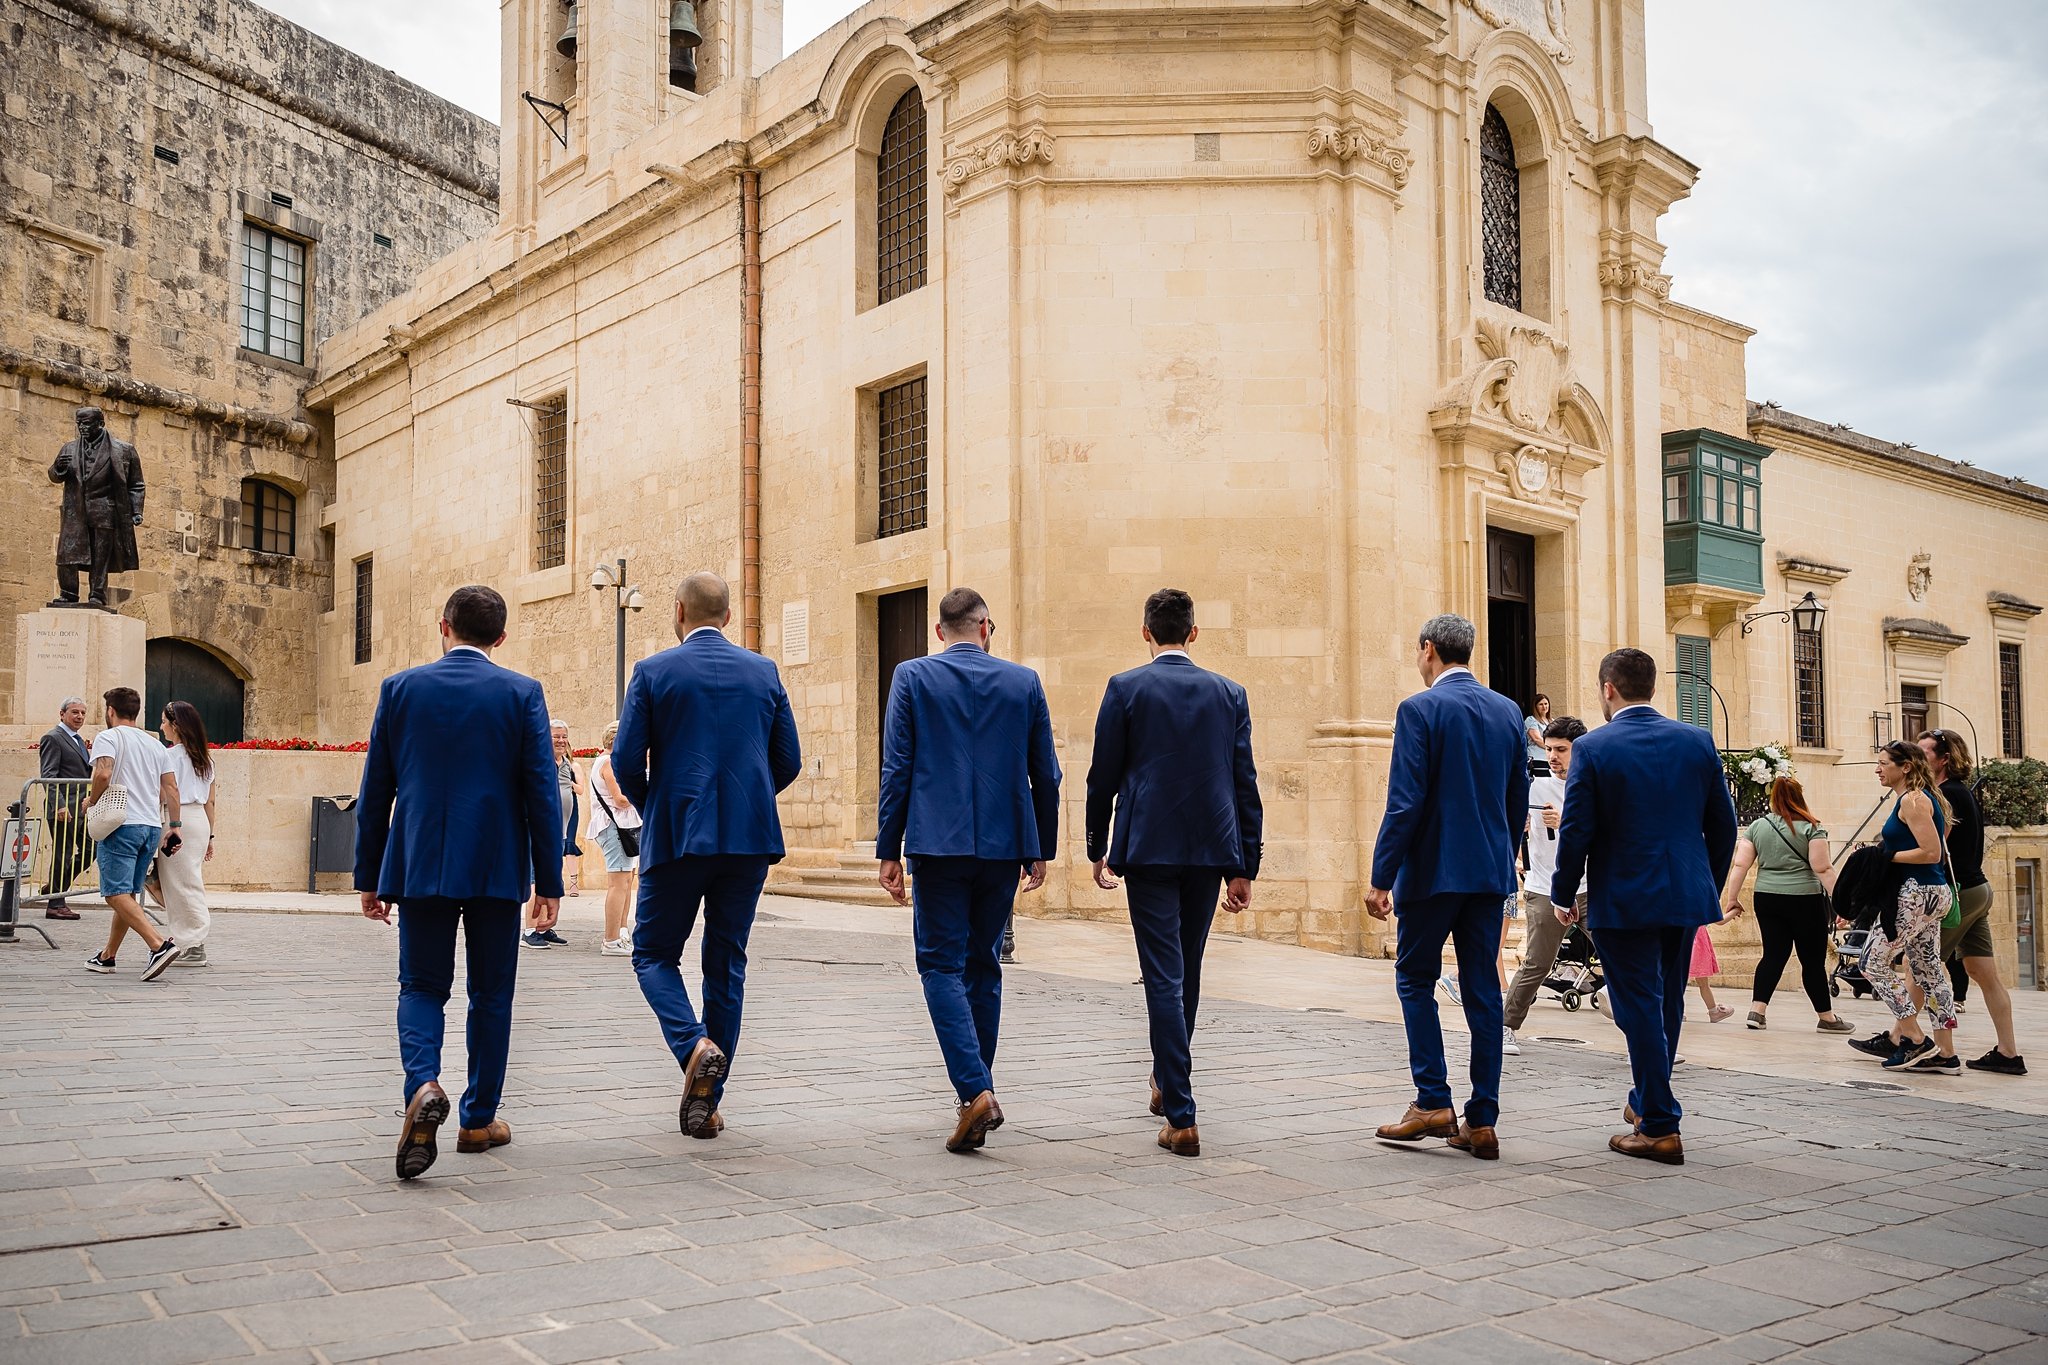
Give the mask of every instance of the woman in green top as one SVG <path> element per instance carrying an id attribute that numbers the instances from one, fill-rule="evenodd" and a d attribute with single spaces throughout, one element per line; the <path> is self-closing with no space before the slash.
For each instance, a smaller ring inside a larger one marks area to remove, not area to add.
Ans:
<path id="1" fill-rule="evenodd" d="M 1755 974 L 1748 1028 L 1765 1029 L 1768 1004 L 1795 949 L 1800 960 L 1802 983 L 1823 1032 L 1846 1033 L 1854 1028 L 1834 1013 L 1828 980 L 1828 934 L 1831 915 L 1824 879 L 1832 868 L 1828 832 L 1817 824 L 1796 778 L 1779 776 L 1770 786 L 1770 813 L 1754 823 L 1740 836 L 1722 899 L 1724 916 L 1731 920 L 1745 913 L 1738 897 L 1750 867 L 1758 869 L 1753 898 L 1764 949 Z"/>

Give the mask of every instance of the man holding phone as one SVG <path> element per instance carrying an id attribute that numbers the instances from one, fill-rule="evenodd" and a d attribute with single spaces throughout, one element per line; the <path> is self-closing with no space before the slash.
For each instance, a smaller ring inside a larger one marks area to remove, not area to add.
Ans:
<path id="1" fill-rule="evenodd" d="M 1522 1025 L 1537 994 L 1552 969 L 1568 927 L 1558 919 L 1548 893 L 1555 870 L 1558 830 L 1574 742 L 1588 733 L 1585 724 L 1576 718 L 1567 716 L 1552 720 L 1544 730 L 1544 745 L 1550 765 L 1550 775 L 1531 778 L 1526 842 L 1525 931 L 1521 963 L 1504 1000 L 1504 1053 L 1520 1055 L 1515 1033 Z M 1583 910 L 1584 894 L 1578 900 Z"/>

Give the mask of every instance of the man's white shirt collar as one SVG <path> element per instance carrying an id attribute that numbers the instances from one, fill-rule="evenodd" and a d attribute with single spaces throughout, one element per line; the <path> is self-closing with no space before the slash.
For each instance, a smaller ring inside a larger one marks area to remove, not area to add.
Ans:
<path id="1" fill-rule="evenodd" d="M 1654 706 L 1649 702 L 1630 704 L 1619 709 L 1610 717 L 1610 721 L 1619 719 L 1630 712 L 1640 710 L 1655 711 Z"/>
<path id="2" fill-rule="evenodd" d="M 1468 667 L 1461 665 L 1453 665 L 1443 670 L 1429 685 L 1433 687 L 1454 674 L 1462 673 L 1471 676 L 1471 671 Z"/>
<path id="3" fill-rule="evenodd" d="M 456 652 L 467 651 L 488 659 L 488 655 L 482 648 L 465 643 L 453 645 L 445 652 L 451 654 Z"/>
<path id="4" fill-rule="evenodd" d="M 714 633 L 722 634 L 722 628 L 711 625 L 703 625 L 689 631 L 684 638 L 684 643 L 698 635 L 708 631 Z"/>
<path id="5" fill-rule="evenodd" d="M 1170 656 L 1177 656 L 1192 661 L 1185 648 L 1171 647 L 1158 650 L 1154 657 L 1154 661 Z"/>

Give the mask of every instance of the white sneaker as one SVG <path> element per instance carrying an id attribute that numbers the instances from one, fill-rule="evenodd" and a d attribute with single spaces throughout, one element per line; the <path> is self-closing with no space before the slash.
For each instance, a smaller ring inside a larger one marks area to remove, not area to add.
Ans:
<path id="1" fill-rule="evenodd" d="M 1503 1054 L 1508 1055 L 1520 1056 L 1520 1051 L 1513 1028 L 1504 1027 L 1503 1034 Z"/>
<path id="2" fill-rule="evenodd" d="M 1437 984 L 1444 992 L 1453 1005 L 1462 1005 L 1459 980 L 1456 972 L 1449 972 L 1441 975 Z"/>
<path id="3" fill-rule="evenodd" d="M 206 949 L 204 943 L 196 946 L 189 948 L 177 958 L 174 965 L 185 967 L 205 967 L 210 965 L 206 955 Z"/>
<path id="4" fill-rule="evenodd" d="M 601 945 L 600 953 L 604 956 L 630 956 L 632 952 L 631 944 L 624 939 L 604 941 Z"/>

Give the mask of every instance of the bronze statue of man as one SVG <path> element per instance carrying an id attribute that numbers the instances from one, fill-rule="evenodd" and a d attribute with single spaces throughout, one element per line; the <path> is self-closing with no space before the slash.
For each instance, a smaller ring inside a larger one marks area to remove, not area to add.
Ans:
<path id="1" fill-rule="evenodd" d="M 56 560 L 60 595 L 51 606 L 78 606 L 80 569 L 89 570 L 90 594 L 87 605 L 107 608 L 109 574 L 136 571 L 140 564 L 134 528 L 142 524 L 145 492 L 144 479 L 135 447 L 109 434 L 102 410 L 88 405 L 75 410 L 77 440 L 66 443 L 48 471 L 51 482 L 63 484 L 62 520 Z"/>

